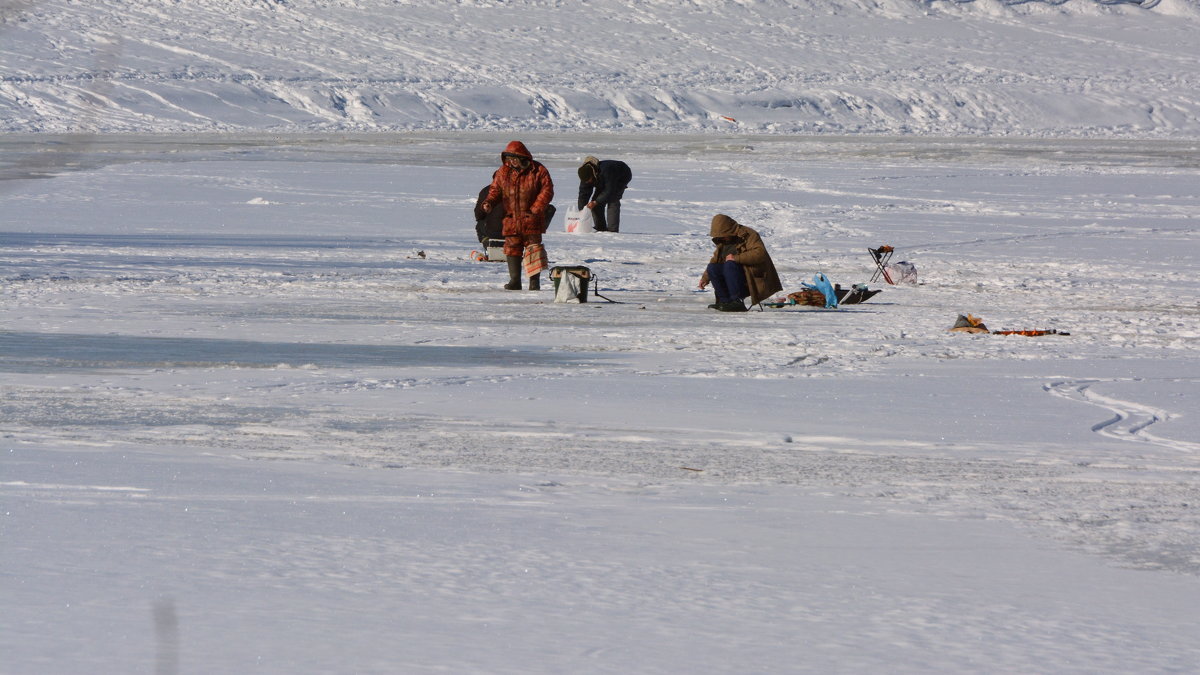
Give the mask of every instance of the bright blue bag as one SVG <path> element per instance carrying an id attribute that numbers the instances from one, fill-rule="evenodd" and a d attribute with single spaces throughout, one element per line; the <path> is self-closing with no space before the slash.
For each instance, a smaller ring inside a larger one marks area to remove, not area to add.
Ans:
<path id="1" fill-rule="evenodd" d="M 832 284 L 823 273 L 816 273 L 813 278 L 813 284 L 801 282 L 804 287 L 821 292 L 826 301 L 825 308 L 838 308 L 838 300 Z"/>

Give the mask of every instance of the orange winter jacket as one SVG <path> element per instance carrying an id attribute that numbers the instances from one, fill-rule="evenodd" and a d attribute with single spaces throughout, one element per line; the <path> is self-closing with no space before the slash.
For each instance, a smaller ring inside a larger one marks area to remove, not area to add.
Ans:
<path id="1" fill-rule="evenodd" d="M 502 166 L 496 173 L 485 200 L 493 208 L 502 200 L 506 213 L 503 225 L 504 236 L 540 234 L 546 229 L 545 214 L 554 196 L 553 185 L 549 172 L 543 165 L 533 160 L 531 154 L 521 141 L 511 141 L 502 155 Z M 503 162 L 507 155 L 515 155 L 527 160 L 522 168 L 516 169 Z"/>

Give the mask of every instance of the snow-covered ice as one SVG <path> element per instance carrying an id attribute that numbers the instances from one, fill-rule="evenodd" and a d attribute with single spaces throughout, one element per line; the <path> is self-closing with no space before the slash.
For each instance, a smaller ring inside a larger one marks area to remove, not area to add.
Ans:
<path id="1" fill-rule="evenodd" d="M 0 178 L 0 672 L 1025 672 L 1191 672 L 1200 668 L 1200 389 L 1200 320 L 1196 4 L 861 2 L 555 2 L 71 2 L 7 3 L 0 26 Z M 472 202 L 510 139 L 521 138 L 556 178 L 560 213 L 575 199 L 574 169 L 585 154 L 625 159 L 634 169 L 619 235 L 564 233 L 560 214 L 546 237 L 552 264 L 587 264 L 611 303 L 553 304 L 551 292 L 505 292 L 503 265 L 473 262 Z M 695 284 L 710 251 L 708 221 L 723 212 L 761 231 L 789 292 L 821 271 L 841 285 L 868 282 L 875 268 L 866 250 L 887 243 L 919 268 L 920 285 L 892 286 L 862 305 L 717 314 Z M 585 8 L 620 24 L 611 61 L 571 55 Z M 752 101 L 783 100 L 803 89 L 818 103 L 836 89 L 857 90 L 862 110 L 814 103 L 813 118 Z M 995 329 L 1054 329 L 1068 334 L 1039 337 L 951 334 L 946 329 L 968 312 Z M 331 113 L 333 85 L 357 91 Z"/>

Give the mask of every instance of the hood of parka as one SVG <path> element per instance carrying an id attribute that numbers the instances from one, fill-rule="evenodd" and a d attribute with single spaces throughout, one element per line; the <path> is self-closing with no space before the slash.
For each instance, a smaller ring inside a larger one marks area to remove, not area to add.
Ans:
<path id="1" fill-rule="evenodd" d="M 734 220 L 728 216 L 723 214 L 718 214 L 711 220 L 710 235 L 713 239 L 736 236 L 736 232 L 740 225 Z"/>
<path id="2" fill-rule="evenodd" d="M 502 158 L 506 155 L 515 155 L 523 157 L 532 161 L 533 158 L 531 153 L 521 141 L 513 141 L 509 142 L 502 154 Z"/>

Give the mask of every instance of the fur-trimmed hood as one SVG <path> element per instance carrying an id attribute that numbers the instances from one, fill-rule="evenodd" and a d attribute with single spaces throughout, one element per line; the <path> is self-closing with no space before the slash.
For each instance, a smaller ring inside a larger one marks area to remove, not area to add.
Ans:
<path id="1" fill-rule="evenodd" d="M 506 155 L 516 155 L 529 160 L 534 159 L 531 153 L 521 141 L 514 140 L 514 141 L 509 142 L 501 156 L 502 162 Z"/>

